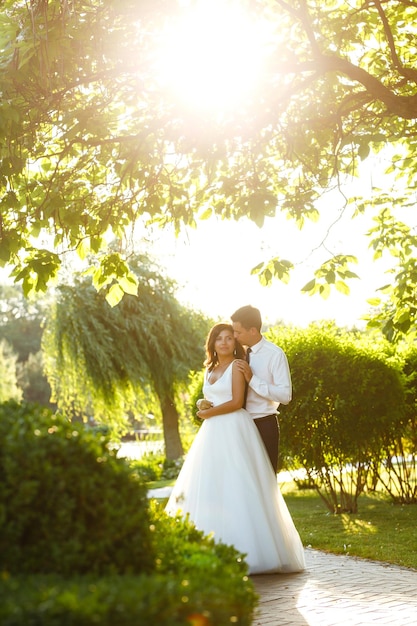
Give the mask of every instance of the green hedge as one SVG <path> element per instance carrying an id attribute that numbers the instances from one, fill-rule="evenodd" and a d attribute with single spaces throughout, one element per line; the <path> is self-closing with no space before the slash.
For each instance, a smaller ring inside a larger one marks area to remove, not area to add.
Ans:
<path id="1" fill-rule="evenodd" d="M 135 471 L 108 449 L 107 440 L 39 407 L 7 403 L 0 406 L 0 622 L 2 626 L 99 626 L 181 625 L 192 626 L 251 625 L 257 600 L 243 555 L 230 546 L 215 543 L 186 520 L 167 516 L 161 506 L 149 501 Z"/>
<path id="2" fill-rule="evenodd" d="M 230 595 L 231 585 L 216 573 L 201 569 L 197 578 L 178 578 L 166 575 L 104 577 L 99 579 L 88 577 L 68 580 L 52 576 L 32 577 L 18 580 L 12 579 L 0 582 L 0 623 L 4 626 L 193 626 L 229 626 L 233 624 L 248 626 L 252 623 L 254 596 L 247 583 L 245 594 L 234 598 Z"/>
<path id="3" fill-rule="evenodd" d="M 108 576 L 98 578 L 90 575 L 68 578 L 55 575 L 15 577 L 4 574 L 0 582 L 0 623 L 4 626 L 103 626 L 133 626 L 157 624 L 161 626 L 224 626 L 232 624 L 251 626 L 257 599 L 252 582 L 247 575 L 247 566 L 241 554 L 232 547 L 216 543 L 209 537 L 205 536 L 185 519 L 168 517 L 159 505 L 152 503 L 150 510 L 151 528 L 155 558 L 155 573 L 138 576 Z"/>
<path id="4" fill-rule="evenodd" d="M 140 573 L 152 570 L 154 561 L 147 504 L 146 488 L 138 482 L 125 463 L 106 447 L 106 439 L 87 431 L 82 425 L 71 423 L 63 417 L 37 406 L 10 402 L 0 405 L 0 566 L 11 573 L 56 573 L 67 575 L 87 573 L 109 574 L 116 573 Z"/>
<path id="5" fill-rule="evenodd" d="M 183 463 L 183 457 L 175 460 L 168 459 L 161 453 L 150 452 L 145 454 L 139 460 L 131 460 L 129 464 L 131 468 L 138 476 L 142 482 L 148 482 L 155 481 L 176 479 L 179 473 Z"/>

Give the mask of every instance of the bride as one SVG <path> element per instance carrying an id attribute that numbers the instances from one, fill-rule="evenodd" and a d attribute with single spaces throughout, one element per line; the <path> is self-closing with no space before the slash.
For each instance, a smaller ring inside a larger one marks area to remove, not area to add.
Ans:
<path id="1" fill-rule="evenodd" d="M 217 541 L 232 545 L 246 556 L 250 574 L 299 572 L 305 569 L 304 550 L 299 536 L 278 486 L 267 452 L 251 416 L 244 408 L 245 382 L 243 375 L 233 363 L 238 358 L 244 358 L 244 349 L 235 339 L 232 325 L 221 323 L 214 326 L 209 333 L 206 343 L 206 367 L 203 390 L 206 400 L 200 400 L 198 415 L 204 421 L 188 453 L 165 510 L 173 517 L 178 514 L 189 517 L 196 527 L 207 534 L 212 533 Z"/>

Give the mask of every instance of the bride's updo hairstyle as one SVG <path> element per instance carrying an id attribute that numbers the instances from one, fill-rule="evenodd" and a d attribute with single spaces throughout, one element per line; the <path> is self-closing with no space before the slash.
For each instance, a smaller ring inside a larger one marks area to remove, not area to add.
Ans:
<path id="1" fill-rule="evenodd" d="M 220 323 L 213 326 L 208 335 L 205 346 L 206 354 L 206 359 L 204 364 L 211 372 L 218 362 L 218 357 L 215 348 L 215 343 L 218 337 L 223 330 L 230 331 L 233 336 L 234 332 L 232 325 L 224 323 Z M 245 359 L 245 351 L 242 345 L 235 339 L 235 356 L 239 359 Z"/>

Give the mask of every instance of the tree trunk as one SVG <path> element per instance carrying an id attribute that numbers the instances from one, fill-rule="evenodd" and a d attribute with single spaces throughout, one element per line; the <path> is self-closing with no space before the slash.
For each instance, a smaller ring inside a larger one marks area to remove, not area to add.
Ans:
<path id="1" fill-rule="evenodd" d="M 182 456 L 184 452 L 181 441 L 179 431 L 179 415 L 172 397 L 165 397 L 160 399 L 160 404 L 162 413 L 163 425 L 163 431 L 165 446 L 165 454 L 167 459 L 174 460 Z"/>

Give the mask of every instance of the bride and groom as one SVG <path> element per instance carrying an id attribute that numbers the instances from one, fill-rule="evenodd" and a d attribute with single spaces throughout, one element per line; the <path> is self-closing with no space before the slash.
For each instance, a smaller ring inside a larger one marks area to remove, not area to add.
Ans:
<path id="1" fill-rule="evenodd" d="M 279 429 L 276 411 L 280 403 L 287 404 L 291 399 L 291 379 L 287 360 L 283 351 L 262 336 L 260 312 L 255 307 L 248 306 L 240 308 L 231 316 L 232 324 L 215 324 L 207 338 L 204 383 L 203 387 L 204 399 L 198 403 L 198 416 L 204 421 L 190 448 L 165 510 L 171 515 L 188 515 L 198 528 L 208 534 L 213 532 L 215 540 L 232 545 L 246 556 L 250 574 L 299 572 L 305 569 L 304 550 L 299 536 L 278 486 L 276 476 L 278 457 Z M 246 355 L 242 345 L 247 345 Z"/>

